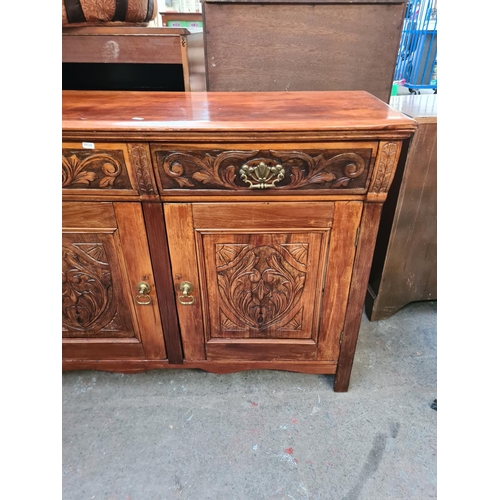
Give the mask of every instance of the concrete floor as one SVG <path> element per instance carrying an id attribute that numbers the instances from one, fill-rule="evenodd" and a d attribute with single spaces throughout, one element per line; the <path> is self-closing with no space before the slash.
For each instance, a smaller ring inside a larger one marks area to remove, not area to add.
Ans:
<path id="1" fill-rule="evenodd" d="M 194 370 L 168 370 L 129 375 L 100 372 L 68 372 L 63 374 L 63 465 L 62 498 L 66 500 L 158 500 L 181 499 L 206 500 L 303 500 L 307 499 L 348 500 L 419 500 L 436 497 L 436 434 L 437 412 L 430 407 L 436 396 L 436 327 L 437 301 L 410 304 L 387 320 L 371 323 L 363 317 L 349 392 L 333 393 L 333 377 L 269 371 L 216 375 Z"/>

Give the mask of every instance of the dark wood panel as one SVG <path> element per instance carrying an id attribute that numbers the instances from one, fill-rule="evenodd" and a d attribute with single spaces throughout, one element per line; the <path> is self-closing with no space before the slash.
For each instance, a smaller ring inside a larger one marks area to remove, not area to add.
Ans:
<path id="1" fill-rule="evenodd" d="M 63 28 L 62 47 L 62 62 L 83 63 L 146 63 L 179 64 L 183 63 L 181 52 L 181 35 L 174 32 L 169 32 L 170 28 L 151 28 L 145 32 L 145 28 L 129 28 L 127 32 L 122 28 L 101 28 L 97 27 L 89 28 Z"/>
<path id="2" fill-rule="evenodd" d="M 294 372 L 314 374 L 334 374 L 336 370 L 336 362 L 300 361 L 186 361 L 181 365 L 171 364 L 166 361 L 152 360 L 128 360 L 124 361 L 114 360 L 77 360 L 63 359 L 63 370 L 99 370 L 123 373 L 133 373 L 142 372 L 155 369 L 199 369 L 218 374 L 225 374 L 239 372 L 249 370 L 284 370 Z"/>
<path id="3" fill-rule="evenodd" d="M 158 301 L 163 329 L 163 333 L 167 350 L 167 355 L 170 363 L 175 363 L 179 364 L 183 362 L 183 355 L 176 309 L 176 297 L 173 288 L 173 281 L 170 264 L 170 260 L 162 206 L 160 203 L 144 203 L 143 208 L 150 253 L 151 251 L 152 265 L 156 283 L 161 284 L 157 288 Z"/>
<path id="4" fill-rule="evenodd" d="M 322 5 L 325 4 L 344 4 L 348 3 L 351 4 L 402 4 L 407 0 L 314 0 L 314 4 Z M 311 4 L 311 0 L 244 0 L 244 3 L 250 4 L 255 3 L 264 5 L 271 4 Z M 204 0 L 203 4 L 214 3 L 220 4 L 243 3 L 242 0 Z"/>
<path id="5" fill-rule="evenodd" d="M 250 193 L 262 195 L 270 192 L 284 194 L 289 191 L 312 191 L 325 190 L 330 193 L 337 191 L 352 193 L 362 193 L 366 191 L 375 147 L 367 148 L 352 144 L 347 147 L 330 148 L 324 145 L 317 149 L 309 149 L 304 147 L 299 150 L 275 150 L 272 145 L 267 149 L 194 150 L 154 149 L 155 162 L 164 194 L 179 194 L 186 191 L 203 190 L 208 194 L 219 191 L 226 191 Z"/>
<path id="6" fill-rule="evenodd" d="M 388 103 L 390 96 L 404 13 L 405 2 L 339 3 L 288 3 L 280 2 L 236 3 L 211 1 L 203 5 L 207 69 L 207 90 L 212 91 L 302 91 L 325 90 L 365 90 Z"/>

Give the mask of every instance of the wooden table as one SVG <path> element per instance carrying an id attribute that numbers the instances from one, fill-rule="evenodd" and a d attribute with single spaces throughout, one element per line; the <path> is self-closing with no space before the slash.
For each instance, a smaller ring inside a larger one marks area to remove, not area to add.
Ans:
<path id="1" fill-rule="evenodd" d="M 391 97 L 390 105 L 418 121 L 419 127 L 412 140 L 404 145 L 397 172 L 382 213 L 382 219 L 378 236 L 366 299 L 366 311 L 370 320 L 380 320 L 389 317 L 409 302 L 437 299 L 437 95 L 433 94 Z"/>

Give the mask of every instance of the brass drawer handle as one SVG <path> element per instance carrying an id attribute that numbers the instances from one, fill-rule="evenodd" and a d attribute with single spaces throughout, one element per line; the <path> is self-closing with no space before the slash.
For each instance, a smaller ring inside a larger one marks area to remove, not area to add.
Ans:
<path id="1" fill-rule="evenodd" d="M 193 304 L 195 300 L 193 296 L 189 295 L 193 290 L 194 289 L 193 285 L 189 282 L 182 282 L 179 287 L 183 294 L 178 297 L 180 303 L 184 305 L 189 305 Z"/>
<path id="2" fill-rule="evenodd" d="M 151 291 L 151 287 L 148 283 L 144 282 L 139 282 L 136 287 L 138 292 L 138 296 L 137 294 L 135 298 L 137 304 L 140 305 L 149 305 L 152 301 L 151 296 L 150 298 L 149 292 Z"/>
<path id="3" fill-rule="evenodd" d="M 270 166 L 261 161 L 256 165 L 251 165 L 250 163 L 246 163 L 239 171 L 241 180 L 248 184 L 251 189 L 265 189 L 275 187 L 276 183 L 284 178 L 284 169 L 282 165 L 278 164 Z"/>

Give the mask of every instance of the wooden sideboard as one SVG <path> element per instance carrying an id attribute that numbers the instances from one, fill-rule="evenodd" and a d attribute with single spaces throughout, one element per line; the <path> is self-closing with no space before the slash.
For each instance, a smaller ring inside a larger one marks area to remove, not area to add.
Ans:
<path id="1" fill-rule="evenodd" d="M 437 94 L 398 96 L 391 97 L 390 106 L 415 119 L 419 126 L 411 140 L 405 141 L 395 177 L 382 212 L 382 219 L 375 249 L 366 300 L 366 313 L 371 321 L 386 319 L 410 302 L 437 299 Z"/>
<path id="2" fill-rule="evenodd" d="M 347 391 L 381 210 L 392 180 L 403 141 L 414 133 L 417 123 L 366 92 L 192 93 L 63 91 L 63 308 L 63 368 L 131 372 L 162 368 L 199 368 L 219 374 L 252 369 L 276 369 L 321 374 L 335 374 L 334 390 Z"/>
<path id="3" fill-rule="evenodd" d="M 406 5 L 405 0 L 285 0 L 203 0 L 203 19 L 205 35 L 207 91 L 313 91 L 364 90 L 389 103 Z"/>
<path id="4" fill-rule="evenodd" d="M 154 90 L 177 91 L 204 91 L 206 87 L 203 37 L 203 33 L 192 33 L 184 28 L 112 26 L 80 26 L 62 28 L 62 36 L 63 90 Z"/>

